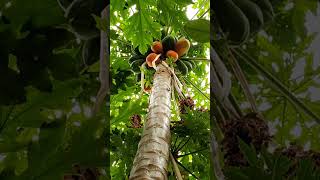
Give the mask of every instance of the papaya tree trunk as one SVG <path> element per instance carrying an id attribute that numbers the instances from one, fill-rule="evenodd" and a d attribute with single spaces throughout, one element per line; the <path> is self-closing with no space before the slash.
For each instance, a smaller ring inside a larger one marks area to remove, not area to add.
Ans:
<path id="1" fill-rule="evenodd" d="M 137 152 L 135 156 L 129 179 L 131 180 L 136 179 L 142 180 L 143 179 L 150 179 L 167 180 L 167 169 L 169 160 L 170 138 L 171 140 L 170 127 L 170 121 L 171 113 L 170 109 L 171 103 L 171 75 L 167 68 L 160 64 L 159 63 L 158 69 L 154 75 L 152 91 L 150 96 L 149 103 L 148 112 L 144 127 L 142 136 L 138 146 Z"/>

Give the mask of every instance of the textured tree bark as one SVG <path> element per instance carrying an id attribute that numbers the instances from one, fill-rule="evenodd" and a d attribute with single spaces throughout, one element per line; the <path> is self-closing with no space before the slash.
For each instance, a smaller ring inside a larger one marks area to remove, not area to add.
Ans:
<path id="1" fill-rule="evenodd" d="M 152 90 L 149 101 L 148 113 L 144 127 L 143 133 L 140 141 L 138 145 L 138 149 L 134 160 L 129 179 L 132 180 L 155 180 L 153 179 L 162 180 L 167 180 L 167 170 L 169 159 L 169 153 L 171 135 L 170 132 L 170 121 L 171 113 L 170 109 L 171 103 L 171 75 L 167 68 L 160 64 L 154 76 L 154 80 Z"/>

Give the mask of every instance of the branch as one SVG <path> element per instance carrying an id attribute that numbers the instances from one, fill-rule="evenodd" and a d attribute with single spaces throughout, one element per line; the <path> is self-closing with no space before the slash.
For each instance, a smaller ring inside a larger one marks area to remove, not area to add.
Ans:
<path id="1" fill-rule="evenodd" d="M 68 8 L 64 10 L 65 12 L 64 17 L 67 18 L 68 17 L 71 10 L 76 3 L 80 1 L 81 0 L 75 0 L 71 2 L 71 4 L 67 7 Z"/>
<path id="2" fill-rule="evenodd" d="M 169 153 L 174 169 L 174 173 L 176 174 L 177 180 L 183 180 L 179 169 L 177 165 L 176 161 L 173 156 L 171 152 L 170 151 L 170 155 Z"/>
<path id="3" fill-rule="evenodd" d="M 215 100 L 215 102 L 211 102 L 210 109 L 210 113 L 214 114 L 213 115 L 210 119 L 211 122 L 213 123 L 217 122 L 218 125 L 223 125 L 226 120 L 227 119 L 231 119 L 229 118 L 231 115 L 229 113 L 222 105 L 218 100 L 216 96 L 210 91 L 211 93 L 211 98 Z M 222 111 L 223 109 L 225 112 L 224 114 Z M 216 118 L 216 121 L 213 119 Z M 215 126 L 210 126 L 213 127 Z"/>
<path id="4" fill-rule="evenodd" d="M 179 59 L 184 60 L 189 60 L 202 61 L 208 61 L 210 60 L 206 58 L 202 58 L 188 57 L 183 57 Z"/>
<path id="5" fill-rule="evenodd" d="M 7 114 L 6 115 L 4 120 L 0 127 L 0 133 L 1 133 L 7 123 L 9 119 L 11 114 L 13 111 L 15 107 L 15 105 L 11 105 L 11 106 Z"/>
<path id="6" fill-rule="evenodd" d="M 218 45 L 217 42 L 212 42 L 211 46 L 218 50 L 218 54 L 225 59 L 228 60 L 231 67 L 235 76 L 238 80 L 244 92 L 245 96 L 249 102 L 251 106 L 252 111 L 258 113 L 258 111 L 254 96 L 252 94 L 250 91 L 249 87 L 248 82 L 241 68 L 233 54 L 230 49 L 227 43 Z"/>
<path id="7" fill-rule="evenodd" d="M 195 178 L 198 179 L 200 179 L 196 176 L 188 169 L 182 164 L 178 161 L 177 162 L 178 164 L 190 174 Z"/>
<path id="8" fill-rule="evenodd" d="M 177 145 L 175 148 L 174 150 L 173 148 L 173 152 L 179 152 L 177 150 L 183 142 L 183 140 L 181 140 Z M 188 137 L 189 140 L 190 137 L 189 136 L 185 136 L 181 138 L 184 139 Z"/>
<path id="9" fill-rule="evenodd" d="M 199 18 L 200 20 L 202 18 L 209 12 L 210 8 L 206 10 Z"/>
<path id="10" fill-rule="evenodd" d="M 284 86 L 282 82 L 277 78 L 267 71 L 258 63 L 257 63 L 255 59 L 248 55 L 240 49 L 237 50 L 233 49 L 231 50 L 235 53 L 244 61 L 263 76 L 267 80 L 274 86 L 276 90 L 290 101 L 294 106 L 298 108 L 302 111 L 307 115 L 312 118 L 320 124 L 320 117 L 314 112 L 307 107 L 304 103 L 288 90 L 288 88 Z"/>
<path id="11" fill-rule="evenodd" d="M 189 137 L 185 143 L 180 147 L 180 146 L 182 143 L 182 141 L 181 141 L 175 150 L 175 152 L 179 152 L 189 141 L 191 138 L 191 136 L 189 136 Z"/>
<path id="12" fill-rule="evenodd" d="M 222 97 L 220 98 L 224 99 L 229 96 L 229 95 L 231 91 L 232 84 L 231 79 L 231 75 L 227 69 L 225 65 L 213 47 L 211 47 L 210 50 L 210 59 L 213 65 L 215 70 L 216 70 L 217 75 L 219 75 L 222 80 L 222 86 L 221 93 Z"/>
<path id="13" fill-rule="evenodd" d="M 211 136 L 211 140 L 210 147 L 212 156 L 213 170 L 215 173 L 215 177 L 216 175 L 217 180 L 223 180 L 225 179 L 224 177 L 224 173 L 223 175 L 222 169 L 220 165 L 220 162 L 218 152 L 218 144 L 216 140 L 215 136 L 212 131 Z"/>
<path id="14" fill-rule="evenodd" d="M 236 99 L 233 95 L 234 94 L 230 93 L 229 98 L 230 102 L 233 106 L 236 111 L 239 115 L 241 118 L 243 115 L 241 108 L 240 108 L 238 103 Z"/>
<path id="15" fill-rule="evenodd" d="M 109 60 L 106 58 L 108 58 L 109 50 L 108 45 L 109 47 L 109 41 L 107 37 L 107 32 L 105 32 L 101 30 L 101 34 L 100 51 L 100 71 L 99 75 L 100 83 L 101 85 L 96 97 L 96 101 L 94 105 L 92 113 L 95 115 L 99 111 L 102 104 L 106 96 L 109 89 L 108 85 L 109 81 Z M 101 20 L 107 20 L 109 15 L 109 5 L 105 7 L 101 14 Z"/>
<path id="16" fill-rule="evenodd" d="M 241 117 L 239 115 L 233 106 L 228 98 L 224 98 L 224 91 L 217 74 L 216 73 L 215 69 L 213 67 L 212 63 L 210 67 L 211 75 L 210 73 L 210 78 L 212 83 L 216 85 L 211 87 L 213 92 L 214 93 L 212 93 L 214 97 L 217 101 L 228 113 L 231 117 L 235 117 L 237 118 Z"/>
<path id="17" fill-rule="evenodd" d="M 200 7 L 196 13 L 197 14 L 193 14 L 195 15 L 190 19 L 193 20 L 200 11 L 205 5 L 207 2 L 208 1 L 203 1 L 203 2 Z"/>
<path id="18" fill-rule="evenodd" d="M 235 74 L 237 79 L 239 80 L 240 84 L 243 89 L 245 95 L 251 106 L 252 111 L 258 113 L 258 111 L 254 96 L 252 94 L 250 91 L 249 87 L 248 82 L 239 64 L 234 56 L 228 46 L 228 53 L 230 57 L 228 58 L 227 58 Z"/>
<path id="19" fill-rule="evenodd" d="M 66 12 L 66 8 L 64 7 L 60 1 L 61 0 L 57 0 L 57 2 L 60 8 L 65 12 Z"/>
<path id="20" fill-rule="evenodd" d="M 178 155 L 177 159 L 178 158 L 183 157 L 189 155 L 194 154 L 198 152 L 205 151 L 203 150 L 207 150 L 207 148 L 202 148 L 204 149 L 201 149 L 188 153 L 182 155 Z"/>
<path id="21" fill-rule="evenodd" d="M 123 32 L 124 32 L 122 28 L 120 26 L 116 25 L 115 25 L 117 28 Z"/>
<path id="22" fill-rule="evenodd" d="M 200 90 L 197 86 L 187 79 L 188 78 L 183 77 L 184 80 L 190 84 L 200 92 L 206 99 L 210 100 L 210 98 Z"/>
<path id="23" fill-rule="evenodd" d="M 176 149 L 176 145 L 178 138 L 178 136 L 176 136 L 174 143 L 172 147 L 172 149 Z"/>

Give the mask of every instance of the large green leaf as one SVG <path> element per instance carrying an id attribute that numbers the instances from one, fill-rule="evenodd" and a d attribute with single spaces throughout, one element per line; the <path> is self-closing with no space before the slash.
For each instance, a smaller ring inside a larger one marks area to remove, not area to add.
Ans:
<path id="1" fill-rule="evenodd" d="M 153 37 L 160 39 L 161 35 L 161 31 L 160 33 L 161 28 L 160 24 L 154 21 L 156 14 L 154 14 L 146 9 L 147 8 L 141 0 L 137 0 L 137 5 L 138 11 L 133 14 L 126 22 L 124 30 L 126 37 L 132 42 L 133 46 L 134 47 L 135 47 L 139 46 L 139 50 L 142 54 L 146 53 L 148 48 L 153 41 Z"/>
<path id="2" fill-rule="evenodd" d="M 184 26 L 185 31 L 187 32 L 190 37 L 196 41 L 201 43 L 205 43 L 210 41 L 210 21 L 209 21 L 205 19 L 196 19 L 198 20 L 193 20 L 186 23 Z"/>

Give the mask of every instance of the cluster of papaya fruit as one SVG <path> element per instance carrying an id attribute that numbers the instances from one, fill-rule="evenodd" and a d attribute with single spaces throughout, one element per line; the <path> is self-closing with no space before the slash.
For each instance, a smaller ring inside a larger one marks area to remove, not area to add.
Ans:
<path id="1" fill-rule="evenodd" d="M 158 64 L 162 61 L 166 61 L 169 58 L 173 60 L 172 62 L 176 63 L 178 70 L 184 75 L 188 73 L 188 70 L 193 68 L 196 64 L 194 61 L 190 60 L 178 60 L 182 57 L 186 55 L 189 50 L 190 46 L 190 44 L 189 40 L 183 37 L 179 39 L 175 38 L 170 35 L 165 36 L 161 41 L 154 41 L 150 47 L 146 54 L 142 55 L 139 51 L 138 48 L 135 49 L 134 54 L 129 60 L 130 66 L 131 66 L 133 71 L 137 73 L 141 72 L 140 71 L 140 67 L 145 61 L 147 64 L 148 68 L 152 68 L 153 67 L 152 63 Z"/>
<path id="2" fill-rule="evenodd" d="M 273 20 L 274 15 L 274 11 L 272 5 L 269 0 L 215 0 L 213 7 L 217 19 L 223 32 L 225 34 L 229 44 L 232 45 L 239 45 L 245 42 L 249 38 L 251 34 L 254 34 L 260 30 L 261 30 L 264 24 Z"/>

